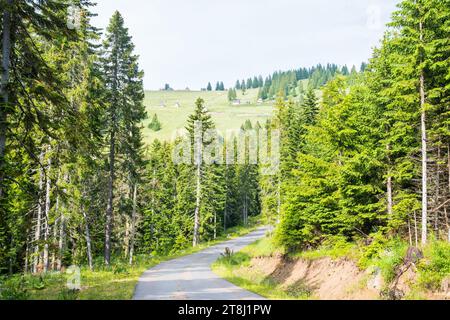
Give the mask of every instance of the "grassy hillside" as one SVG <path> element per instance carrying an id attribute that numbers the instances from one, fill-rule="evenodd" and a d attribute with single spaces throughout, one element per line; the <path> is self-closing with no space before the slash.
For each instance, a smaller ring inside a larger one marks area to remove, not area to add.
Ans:
<path id="1" fill-rule="evenodd" d="M 269 103 L 257 104 L 258 89 L 251 89 L 243 96 L 241 91 L 238 92 L 238 99 L 241 99 L 241 105 L 237 106 L 231 105 L 228 101 L 228 95 L 227 91 L 223 92 L 175 91 L 146 91 L 145 105 L 149 116 L 144 123 L 145 128 L 144 133 L 146 140 L 149 143 L 155 139 L 166 140 L 172 139 L 176 130 L 184 128 L 189 115 L 193 113 L 196 99 L 200 97 L 205 100 L 207 109 L 211 114 L 218 129 L 223 132 L 229 129 L 239 129 L 246 120 L 250 120 L 255 124 L 257 120 L 262 124 L 271 116 L 273 109 L 273 103 Z M 162 130 L 155 132 L 147 128 L 151 118 L 156 113 L 162 125 Z"/>

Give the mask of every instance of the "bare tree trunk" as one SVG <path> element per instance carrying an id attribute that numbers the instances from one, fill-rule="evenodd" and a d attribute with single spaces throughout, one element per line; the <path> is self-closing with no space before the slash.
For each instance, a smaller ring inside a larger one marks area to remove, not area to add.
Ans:
<path id="1" fill-rule="evenodd" d="M 214 240 L 217 239 L 217 212 L 215 212 L 214 215 Z"/>
<path id="2" fill-rule="evenodd" d="M 200 216 L 201 192 L 201 166 L 199 162 L 197 165 L 197 185 L 196 190 L 197 188 L 196 197 L 196 206 L 194 216 L 194 229 L 193 242 L 193 246 L 196 247 L 199 243 L 199 236 L 200 220 Z"/>
<path id="3" fill-rule="evenodd" d="M 387 181 L 387 189 L 388 211 L 388 216 L 391 217 L 393 213 L 393 200 L 392 181 L 392 176 L 389 175 Z"/>
<path id="4" fill-rule="evenodd" d="M 24 272 L 26 275 L 29 271 L 29 239 L 28 232 L 29 232 L 27 229 L 27 237 L 26 244 L 25 259 L 24 268 Z"/>
<path id="5" fill-rule="evenodd" d="M 9 100 L 8 88 L 11 60 L 11 9 L 9 8 L 12 4 L 14 0 L 7 0 L 6 2 L 7 6 L 3 13 L 2 30 L 3 35 L 2 40 L 2 64 L 1 71 L 2 71 L 0 87 L 0 95 L 2 99 L 0 106 L 0 201 L 3 197 L 4 168 L 4 155 L 6 143 L 7 121 L 7 112 Z"/>
<path id="6" fill-rule="evenodd" d="M 110 265 L 111 251 L 111 237 L 112 229 L 113 209 L 114 189 L 113 191 L 114 186 L 115 172 L 115 129 L 113 128 L 111 133 L 110 142 L 110 150 L 109 154 L 110 166 L 109 178 L 108 189 L 108 203 L 106 213 L 105 239 L 104 258 L 106 265 Z"/>
<path id="7" fill-rule="evenodd" d="M 84 207 L 81 208 L 85 224 L 85 233 L 86 245 L 88 261 L 88 265 L 90 270 L 91 270 L 92 272 L 93 268 L 92 247 L 91 240 L 89 225 L 89 221 L 85 210 Z"/>
<path id="8" fill-rule="evenodd" d="M 133 263 L 134 250 L 135 240 L 136 227 L 137 215 L 137 184 L 134 184 L 133 197 L 133 205 L 132 216 L 131 227 L 129 255 L 129 264 L 132 265 Z"/>
<path id="9" fill-rule="evenodd" d="M 415 210 L 414 212 L 414 221 L 415 237 L 415 244 L 417 248 L 418 246 L 418 231 L 417 218 L 417 214 Z"/>
<path id="10" fill-rule="evenodd" d="M 56 267 L 56 254 L 55 245 L 57 242 L 58 224 L 58 220 L 56 220 L 54 225 L 53 228 L 53 238 L 52 243 L 53 243 L 52 247 L 51 263 L 50 261 L 51 270 L 55 271 Z M 58 199 L 56 202 L 56 207 L 57 207 Z M 56 211 L 57 213 L 57 209 L 56 208 Z"/>
<path id="11" fill-rule="evenodd" d="M 440 201 L 440 171 L 441 151 L 441 147 L 439 144 L 437 152 L 436 171 L 436 176 L 435 185 L 436 183 L 435 189 L 436 187 L 435 196 L 435 206 L 438 206 Z M 438 240 L 439 236 L 439 227 L 440 209 L 436 209 L 438 210 L 435 210 L 434 225 L 435 234 Z"/>
<path id="12" fill-rule="evenodd" d="M 63 214 L 62 213 L 60 219 L 59 234 L 58 253 L 57 266 L 57 270 L 60 271 L 61 271 L 62 265 L 63 254 L 65 239 L 65 215 Z"/>
<path id="13" fill-rule="evenodd" d="M 389 168 L 388 170 L 387 187 L 387 208 L 388 216 L 391 217 L 393 213 L 393 193 L 392 180 L 392 176 Z M 391 164 L 391 160 L 389 154 L 388 156 L 388 163 L 390 167 Z M 388 144 L 386 148 L 388 152 L 389 152 L 391 148 L 389 144 Z"/>
<path id="14" fill-rule="evenodd" d="M 427 164 L 428 160 L 427 147 L 427 130 L 426 121 L 425 96 L 425 79 L 424 72 L 425 71 L 421 70 L 420 79 L 420 100 L 421 116 L 422 154 L 422 237 L 421 241 L 423 246 L 427 243 L 428 233 L 428 192 L 427 179 L 428 175 Z M 420 21 L 420 41 L 423 42 L 423 25 Z"/>
<path id="15" fill-rule="evenodd" d="M 51 187 L 51 181 L 50 174 L 52 166 L 50 151 L 50 146 L 48 154 L 49 158 L 48 163 L 46 181 L 46 185 L 45 208 L 45 212 L 44 235 L 44 242 L 43 265 L 43 271 L 48 273 L 49 261 L 49 247 L 48 243 L 49 237 L 49 219 L 51 203 L 50 197 Z"/>
<path id="16" fill-rule="evenodd" d="M 125 217 L 125 232 L 123 244 L 124 254 L 125 259 L 127 259 L 129 256 L 130 242 L 130 227 L 131 229 L 130 223 L 130 219 L 126 214 Z"/>
<path id="17" fill-rule="evenodd" d="M 427 242 L 428 234 L 428 188 L 427 181 L 428 173 L 427 164 L 428 160 L 427 147 L 427 138 L 426 117 L 425 104 L 424 81 L 424 75 L 422 74 L 420 78 L 421 105 L 422 109 L 421 118 L 422 146 L 422 237 L 421 241 L 424 246 Z"/>
<path id="18" fill-rule="evenodd" d="M 450 145 L 448 145 L 448 188 L 450 192 Z"/>
<path id="19" fill-rule="evenodd" d="M 223 228 L 224 226 L 224 232 L 228 231 L 227 230 L 227 206 L 225 206 L 224 217 L 224 223 Z"/>
<path id="20" fill-rule="evenodd" d="M 411 226 L 411 219 L 412 218 L 408 217 L 408 231 L 409 239 L 410 247 L 414 246 L 413 245 L 412 235 Z"/>
<path id="21" fill-rule="evenodd" d="M 44 169 L 40 168 L 39 182 L 38 184 L 39 192 L 37 208 L 37 213 L 35 231 L 34 239 L 35 245 L 34 251 L 33 268 L 33 273 L 37 273 L 38 271 L 39 260 L 40 256 L 40 252 L 39 248 L 41 237 L 42 212 L 42 197 L 43 183 L 44 175 L 43 170 Z M 43 156 L 41 152 L 40 158 L 40 162 L 42 162 Z"/>
<path id="22" fill-rule="evenodd" d="M 445 220 L 446 225 L 448 233 L 448 242 L 450 242 L 450 225 L 447 213 L 447 208 L 444 208 Z"/>

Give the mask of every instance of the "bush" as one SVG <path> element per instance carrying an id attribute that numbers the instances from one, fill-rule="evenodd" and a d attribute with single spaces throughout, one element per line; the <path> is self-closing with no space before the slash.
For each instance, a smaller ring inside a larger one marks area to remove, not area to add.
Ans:
<path id="1" fill-rule="evenodd" d="M 437 241 L 432 243 L 425 248 L 425 255 L 426 259 L 420 264 L 418 268 L 419 272 L 419 284 L 423 287 L 430 290 L 436 290 L 440 289 L 443 280 L 450 276 L 450 243 L 440 242 Z"/>
<path id="2" fill-rule="evenodd" d="M 364 249 L 359 260 L 359 266 L 363 269 L 374 266 L 379 268 L 386 283 L 389 283 L 393 281 L 395 277 L 395 271 L 403 262 L 405 256 L 409 246 L 406 242 L 398 238 L 389 239 L 381 233 L 377 233 L 372 235 L 373 242 Z"/>
<path id="3" fill-rule="evenodd" d="M 14 276 L 14 277 L 7 279 L 0 280 L 0 300 L 26 300 L 30 297 L 27 289 L 27 283 L 26 279 L 22 276 Z"/>
<path id="4" fill-rule="evenodd" d="M 162 128 L 162 126 L 156 114 L 155 113 L 152 119 L 152 120 L 148 126 L 149 129 L 156 132 L 161 130 Z"/>

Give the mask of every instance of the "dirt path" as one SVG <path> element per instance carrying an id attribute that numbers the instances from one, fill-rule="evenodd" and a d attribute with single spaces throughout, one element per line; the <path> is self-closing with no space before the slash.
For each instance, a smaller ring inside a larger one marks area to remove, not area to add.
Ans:
<path id="1" fill-rule="evenodd" d="M 191 255 L 165 262 L 145 272 L 140 278 L 136 287 L 133 299 L 136 300 L 259 300 L 264 298 L 238 287 L 220 278 L 212 272 L 210 266 L 224 252 L 226 247 L 230 248 L 235 252 L 264 237 L 268 229 L 265 227 L 240 238 L 234 239 L 212 247 Z"/>

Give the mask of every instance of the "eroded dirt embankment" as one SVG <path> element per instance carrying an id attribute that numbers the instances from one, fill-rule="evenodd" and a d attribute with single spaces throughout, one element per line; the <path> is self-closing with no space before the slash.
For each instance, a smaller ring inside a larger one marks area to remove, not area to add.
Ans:
<path id="1" fill-rule="evenodd" d="M 250 267 L 261 273 L 278 284 L 287 289 L 297 286 L 307 288 L 311 293 L 311 298 L 323 300 L 374 300 L 388 297 L 384 296 L 386 291 L 380 271 L 375 269 L 369 270 L 360 270 L 354 261 L 343 258 L 335 260 L 328 258 L 323 258 L 315 260 L 293 259 L 286 258 L 282 256 L 268 257 L 253 258 L 251 262 Z M 398 288 L 405 295 L 409 293 L 410 287 L 416 279 L 415 273 L 411 269 L 399 276 Z M 448 298 L 448 294 L 429 295 L 428 299 L 443 299 Z"/>

